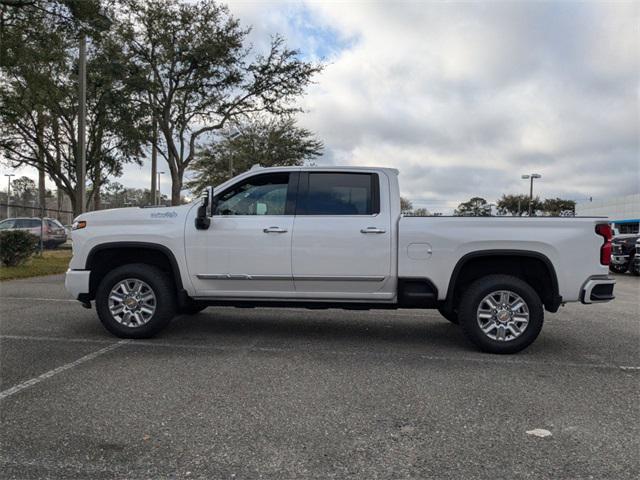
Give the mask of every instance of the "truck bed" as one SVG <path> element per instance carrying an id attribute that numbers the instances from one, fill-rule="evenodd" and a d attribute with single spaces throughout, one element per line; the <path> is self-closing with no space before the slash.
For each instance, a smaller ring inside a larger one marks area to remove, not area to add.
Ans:
<path id="1" fill-rule="evenodd" d="M 556 272 L 560 295 L 564 301 L 578 301 L 584 279 L 594 275 L 607 275 L 609 269 L 599 263 L 599 251 L 604 239 L 595 233 L 595 225 L 607 220 L 596 217 L 474 217 L 424 217 L 402 216 L 399 221 L 398 275 L 402 278 L 424 278 L 426 271 L 430 281 L 437 287 L 439 299 L 443 300 L 446 296 L 449 283 L 457 264 L 468 255 L 488 255 L 499 252 L 505 253 L 526 251 L 550 262 Z"/>

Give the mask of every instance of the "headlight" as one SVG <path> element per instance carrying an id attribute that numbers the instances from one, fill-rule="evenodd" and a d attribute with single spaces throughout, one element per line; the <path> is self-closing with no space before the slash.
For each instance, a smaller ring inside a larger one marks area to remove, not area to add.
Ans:
<path id="1" fill-rule="evenodd" d="M 72 230 L 76 230 L 85 228 L 87 224 L 87 222 L 85 221 L 75 221 L 72 225 Z"/>

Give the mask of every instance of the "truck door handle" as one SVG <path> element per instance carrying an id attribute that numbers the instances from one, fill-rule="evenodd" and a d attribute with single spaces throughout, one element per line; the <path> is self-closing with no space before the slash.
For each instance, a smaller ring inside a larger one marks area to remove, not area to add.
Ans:
<path id="1" fill-rule="evenodd" d="M 265 233 L 286 233 L 287 231 L 288 230 L 275 226 L 271 226 L 273 227 L 264 228 L 263 231 Z"/>
<path id="2" fill-rule="evenodd" d="M 381 234 L 386 233 L 386 230 L 380 228 L 374 227 L 368 227 L 360 230 L 361 233 L 366 234 Z"/>

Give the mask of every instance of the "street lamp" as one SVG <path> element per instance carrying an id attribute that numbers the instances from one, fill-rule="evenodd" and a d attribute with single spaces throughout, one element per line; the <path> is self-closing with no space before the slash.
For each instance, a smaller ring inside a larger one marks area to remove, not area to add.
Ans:
<path id="1" fill-rule="evenodd" d="M 164 171 L 161 171 L 157 172 L 157 187 L 158 197 L 156 205 L 160 205 L 161 201 L 161 194 L 160 179 L 160 175 L 165 173 Z"/>
<path id="2" fill-rule="evenodd" d="M 530 179 L 530 193 L 529 200 L 528 217 L 532 216 L 532 210 L 533 188 L 533 183 L 534 179 L 538 179 L 541 178 L 541 174 L 531 173 L 533 174 L 522 175 L 521 178 L 524 179 Z"/>
<path id="3" fill-rule="evenodd" d="M 10 198 L 11 178 L 12 177 L 16 175 L 14 174 L 5 174 L 6 177 L 8 177 L 7 199 L 7 218 L 9 218 L 10 217 L 9 212 Z"/>

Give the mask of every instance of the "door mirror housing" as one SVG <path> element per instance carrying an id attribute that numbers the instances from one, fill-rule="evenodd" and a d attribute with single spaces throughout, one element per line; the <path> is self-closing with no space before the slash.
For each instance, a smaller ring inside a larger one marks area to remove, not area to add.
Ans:
<path id="1" fill-rule="evenodd" d="M 213 195 L 213 190 L 210 186 L 205 190 L 205 195 L 202 201 L 202 203 L 198 208 L 197 215 L 195 219 L 195 228 L 199 230 L 207 230 L 210 226 L 211 222 L 212 210 L 212 206 L 214 202 Z"/>

